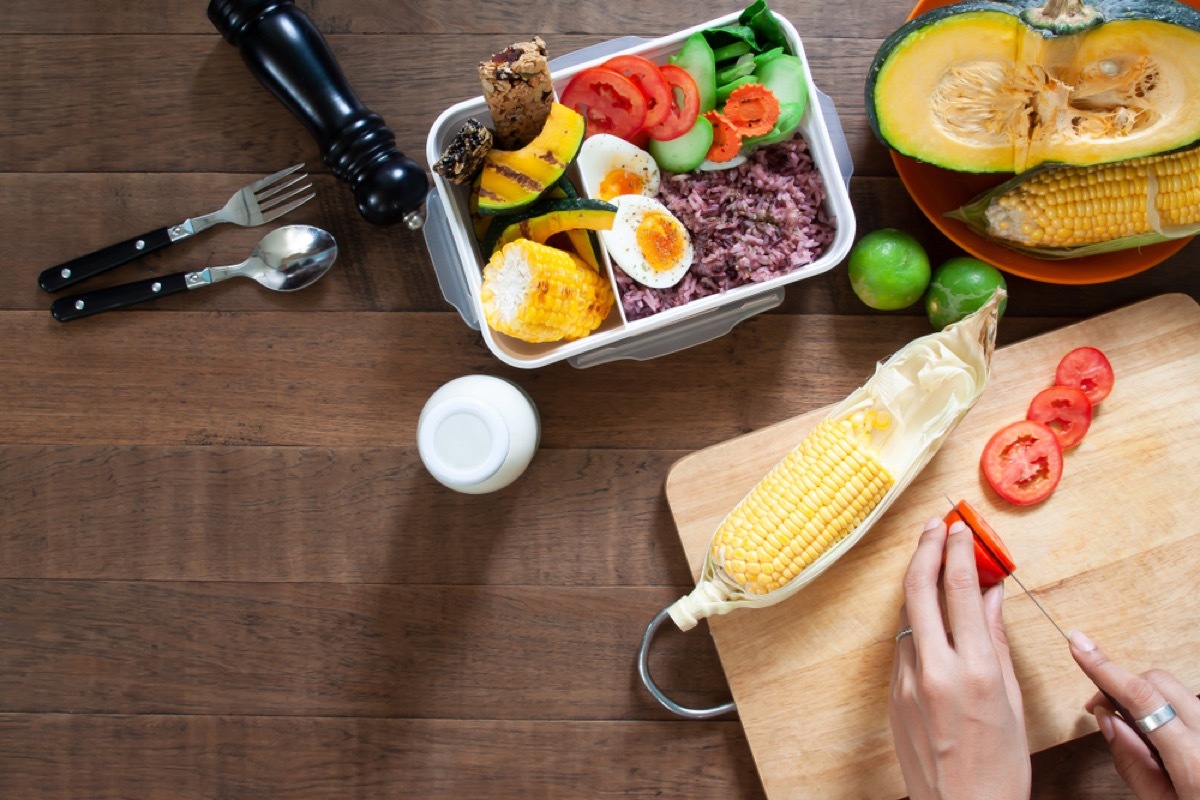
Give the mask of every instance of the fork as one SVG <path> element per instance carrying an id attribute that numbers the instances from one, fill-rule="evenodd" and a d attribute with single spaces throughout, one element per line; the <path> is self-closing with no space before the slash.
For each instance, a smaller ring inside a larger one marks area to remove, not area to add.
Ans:
<path id="1" fill-rule="evenodd" d="M 308 178 L 307 174 L 293 175 L 305 166 L 302 162 L 251 183 L 234 193 L 220 210 L 152 231 L 45 270 L 39 275 L 39 285 L 45 292 L 55 292 L 74 285 L 149 253 L 201 232 L 219 223 L 230 223 L 246 227 L 255 227 L 272 221 L 294 210 L 315 196 L 315 192 L 297 197 L 312 188 L 312 184 L 295 185 Z"/>

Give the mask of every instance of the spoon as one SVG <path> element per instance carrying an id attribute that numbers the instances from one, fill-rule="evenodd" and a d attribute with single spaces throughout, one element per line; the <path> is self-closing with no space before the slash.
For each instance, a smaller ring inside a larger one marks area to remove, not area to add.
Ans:
<path id="1" fill-rule="evenodd" d="M 273 230 L 261 240 L 247 260 L 238 265 L 209 267 L 195 272 L 182 272 L 62 298 L 52 304 L 51 313 L 58 321 L 65 322 L 220 282 L 232 277 L 247 277 L 274 291 L 295 291 L 309 286 L 325 274 L 335 261 L 338 249 L 334 237 L 322 229 L 306 225 L 288 225 Z"/>

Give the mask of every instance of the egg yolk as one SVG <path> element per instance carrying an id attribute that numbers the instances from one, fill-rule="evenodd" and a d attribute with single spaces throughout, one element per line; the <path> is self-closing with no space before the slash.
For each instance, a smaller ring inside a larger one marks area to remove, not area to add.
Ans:
<path id="1" fill-rule="evenodd" d="M 600 199 L 607 201 L 619 195 L 634 194 L 642 194 L 645 186 L 645 181 L 641 175 L 622 168 L 618 168 L 609 171 L 604 177 L 599 188 Z"/>
<path id="2" fill-rule="evenodd" d="M 685 249 L 685 243 L 679 231 L 677 221 L 667 215 L 660 213 L 650 213 L 645 216 L 636 229 L 636 241 L 646 263 L 656 272 L 669 270 L 677 266 L 683 257 Z"/>

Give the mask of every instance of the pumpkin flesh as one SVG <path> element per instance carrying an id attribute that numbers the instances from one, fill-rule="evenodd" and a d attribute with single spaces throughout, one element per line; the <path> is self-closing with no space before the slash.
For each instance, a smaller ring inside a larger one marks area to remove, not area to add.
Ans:
<path id="1" fill-rule="evenodd" d="M 1177 149 L 1200 139 L 1200 102 L 1187 100 L 1200 84 L 1200 31 L 1155 20 L 1114 20 L 1072 35 L 1045 36 L 1009 13 L 985 10 L 950 15 L 909 32 L 891 51 L 879 69 L 873 95 L 880 137 L 898 152 L 950 169 L 974 172 L 1019 172 L 1042 163 L 1097 164 Z"/>

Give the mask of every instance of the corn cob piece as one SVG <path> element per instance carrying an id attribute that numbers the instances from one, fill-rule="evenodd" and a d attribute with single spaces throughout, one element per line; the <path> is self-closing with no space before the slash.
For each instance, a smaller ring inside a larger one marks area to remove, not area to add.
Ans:
<path id="1" fill-rule="evenodd" d="M 536 343 L 574 340 L 586 336 L 600 326 L 613 305 L 614 297 L 608 281 L 574 255 L 550 246 L 519 238 L 498 250 L 485 266 L 480 296 L 487 324 L 494 330 L 527 342 Z"/>
<path id="2" fill-rule="evenodd" d="M 987 381 L 1004 290 L 998 289 L 979 310 L 939 332 L 915 339 L 878 366 L 870 379 L 829 411 L 811 434 L 782 458 L 715 528 L 695 588 L 664 610 L 680 630 L 689 630 L 701 619 L 743 608 L 763 608 L 786 600 L 822 574 L 863 537 L 919 473 L 982 394 Z"/>
<path id="3" fill-rule="evenodd" d="M 1200 148 L 1186 151 L 1085 167 L 1053 167 L 1037 169 L 1008 181 L 949 215 L 962 220 L 983 235 L 1011 247 L 1042 258 L 1069 258 L 1129 248 L 1200 233 Z"/>
<path id="4" fill-rule="evenodd" d="M 870 447 L 870 427 L 886 427 L 886 418 L 869 411 L 849 419 L 824 421 L 797 447 L 784 457 L 726 518 L 713 538 L 710 551 L 714 560 L 742 590 L 750 594 L 763 594 L 782 587 L 860 524 L 883 498 L 895 481 Z"/>

